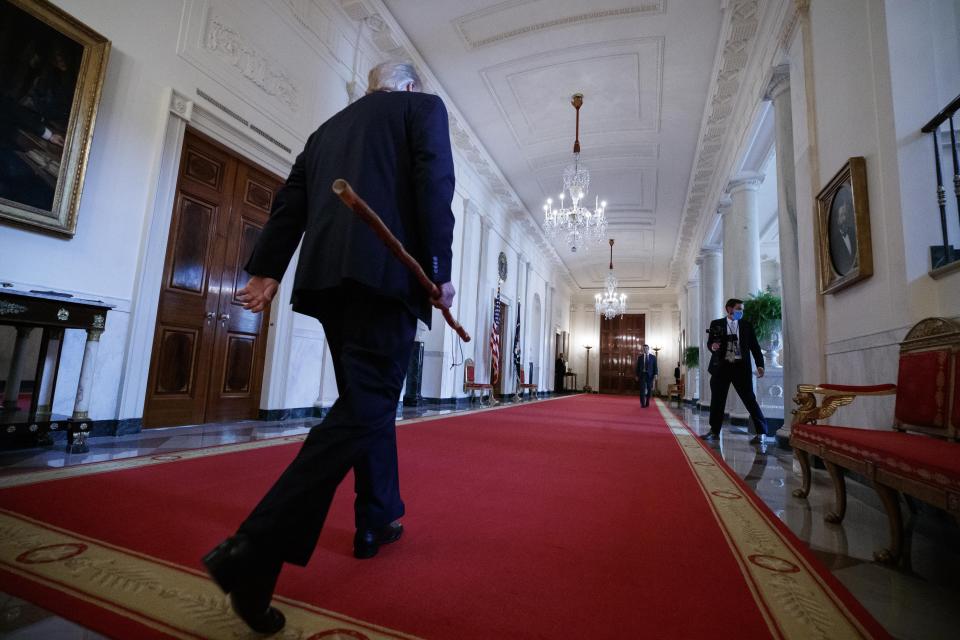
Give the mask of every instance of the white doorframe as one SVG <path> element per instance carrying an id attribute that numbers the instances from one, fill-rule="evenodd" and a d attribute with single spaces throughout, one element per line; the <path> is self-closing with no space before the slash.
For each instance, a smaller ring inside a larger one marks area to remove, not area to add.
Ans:
<path id="1" fill-rule="evenodd" d="M 291 159 L 263 145 L 210 110 L 174 89 L 167 91 L 166 127 L 156 176 L 152 207 L 141 242 L 141 254 L 131 308 L 131 320 L 124 357 L 118 417 L 122 419 L 141 418 L 143 414 L 162 279 L 183 143 L 188 125 L 227 147 L 242 157 L 281 176 L 288 176 L 292 163 Z M 260 407 L 274 408 L 272 404 L 283 403 L 294 312 L 288 302 L 292 285 L 290 278 L 284 278 L 276 299 L 284 303 L 272 305 Z"/>

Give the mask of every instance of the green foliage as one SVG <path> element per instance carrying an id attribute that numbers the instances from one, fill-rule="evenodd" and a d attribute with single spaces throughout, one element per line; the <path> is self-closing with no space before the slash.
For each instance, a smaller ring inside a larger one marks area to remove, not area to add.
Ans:
<path id="1" fill-rule="evenodd" d="M 697 368 L 699 365 L 699 346 L 688 346 L 684 352 L 684 364 L 687 369 Z"/>
<path id="2" fill-rule="evenodd" d="M 776 322 L 781 319 L 781 298 L 768 291 L 762 291 L 755 294 L 751 294 L 748 300 L 744 301 L 744 319 L 748 320 L 754 327 L 757 339 L 760 344 L 764 344 L 771 336 L 774 330 Z"/>

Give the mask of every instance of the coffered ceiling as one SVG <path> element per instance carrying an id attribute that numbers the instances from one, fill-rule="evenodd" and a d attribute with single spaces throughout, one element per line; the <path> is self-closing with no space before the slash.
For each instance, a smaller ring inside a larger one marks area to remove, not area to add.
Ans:
<path id="1" fill-rule="evenodd" d="M 622 286 L 655 289 L 667 287 L 696 149 L 722 24 L 721 3 L 717 0 L 461 0 L 383 0 L 534 217 L 542 226 L 542 203 L 560 192 L 562 170 L 572 159 L 575 113 L 569 98 L 578 91 L 585 95 L 581 116 L 581 160 L 591 171 L 590 203 L 596 195 L 608 201 L 609 236 L 615 238 L 615 267 Z M 605 241 L 586 252 L 571 253 L 561 242 L 554 245 L 581 289 L 600 288 L 606 273 L 608 248 Z"/>

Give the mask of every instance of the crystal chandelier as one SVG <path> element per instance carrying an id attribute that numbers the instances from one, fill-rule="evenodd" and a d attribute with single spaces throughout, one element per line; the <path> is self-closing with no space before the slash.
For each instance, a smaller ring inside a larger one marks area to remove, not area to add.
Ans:
<path id="1" fill-rule="evenodd" d="M 576 111 L 576 130 L 573 151 L 573 163 L 567 166 L 563 173 L 563 190 L 559 195 L 559 208 L 555 208 L 553 198 L 548 198 L 543 206 L 544 214 L 544 229 L 551 238 L 563 239 L 574 254 L 580 247 L 585 249 L 605 236 L 607 227 L 605 215 L 606 201 L 601 201 L 596 196 L 593 211 L 582 205 L 588 194 L 590 175 L 588 169 L 580 163 L 579 120 L 579 111 L 583 103 L 583 94 L 577 93 L 572 96 L 571 103 Z M 568 193 L 570 200 L 568 205 L 566 201 Z"/>
<path id="2" fill-rule="evenodd" d="M 618 282 L 613 270 L 612 254 L 613 250 L 614 241 L 611 237 L 609 241 L 610 249 L 610 259 L 609 270 L 606 278 L 605 293 L 595 295 L 595 308 L 597 313 L 602 313 L 605 318 L 610 320 L 626 312 L 626 295 L 622 293 L 618 294 L 616 290 Z"/>

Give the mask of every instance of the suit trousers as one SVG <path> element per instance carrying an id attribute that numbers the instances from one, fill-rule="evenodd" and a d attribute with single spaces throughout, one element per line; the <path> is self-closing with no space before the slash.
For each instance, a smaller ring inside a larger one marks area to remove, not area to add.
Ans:
<path id="1" fill-rule="evenodd" d="M 382 528 L 405 513 L 399 491 L 395 422 L 400 393 L 405 379 L 416 330 L 416 318 L 401 301 L 383 297 L 363 287 L 346 285 L 314 296 L 307 305 L 298 298 L 298 309 L 318 317 L 324 329 L 333 361 L 339 396 L 322 423 L 312 428 L 298 454 L 237 531 L 249 536 L 258 547 L 278 553 L 284 561 L 304 566 L 312 555 L 337 487 L 352 468 L 355 476 L 355 515 L 357 528 Z"/>
<path id="2" fill-rule="evenodd" d="M 709 421 L 712 433 L 719 433 L 724 419 L 726 401 L 731 382 L 752 419 L 758 434 L 767 435 L 767 423 L 753 391 L 752 373 L 746 361 L 737 364 L 721 363 L 711 375 L 710 383 L 711 387 L 711 400 Z"/>
<path id="3" fill-rule="evenodd" d="M 642 407 L 646 407 L 649 405 L 650 397 L 652 393 L 653 381 L 653 376 L 646 374 L 648 373 L 641 372 L 639 380 L 640 386 L 640 398 Z"/>

